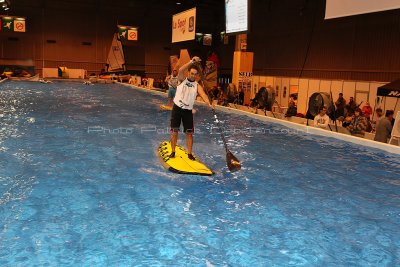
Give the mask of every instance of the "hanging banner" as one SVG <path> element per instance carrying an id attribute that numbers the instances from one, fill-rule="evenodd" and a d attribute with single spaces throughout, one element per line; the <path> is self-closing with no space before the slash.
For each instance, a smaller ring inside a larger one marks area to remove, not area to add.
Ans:
<path id="1" fill-rule="evenodd" d="M 203 45 L 210 46 L 212 45 L 212 34 L 204 34 L 203 41 Z"/>
<path id="2" fill-rule="evenodd" d="M 229 39 L 228 35 L 224 32 L 222 32 L 221 31 L 220 36 L 221 40 L 220 38 L 221 43 L 225 44 L 223 45 L 229 44 Z"/>
<path id="3" fill-rule="evenodd" d="M 204 35 L 203 33 L 196 33 L 195 35 L 195 39 L 197 43 L 201 44 L 203 43 L 203 39 Z"/>
<path id="4" fill-rule="evenodd" d="M 217 86 L 218 78 L 218 69 L 220 62 L 218 55 L 214 52 L 213 51 L 207 58 L 204 71 L 204 75 L 205 79 L 203 81 L 206 87 L 207 88 L 211 89 Z"/>
<path id="5" fill-rule="evenodd" d="M 172 21 L 172 43 L 180 42 L 182 41 L 193 40 L 195 39 L 196 19 L 196 7 L 191 9 L 174 15 Z"/>

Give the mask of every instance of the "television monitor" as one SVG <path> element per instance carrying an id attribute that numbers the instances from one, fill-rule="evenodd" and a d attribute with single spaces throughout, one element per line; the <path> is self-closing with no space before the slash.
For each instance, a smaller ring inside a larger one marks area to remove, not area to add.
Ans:
<path id="1" fill-rule="evenodd" d="M 228 34 L 248 32 L 249 28 L 249 0 L 225 0 L 225 19 L 226 33 Z"/>

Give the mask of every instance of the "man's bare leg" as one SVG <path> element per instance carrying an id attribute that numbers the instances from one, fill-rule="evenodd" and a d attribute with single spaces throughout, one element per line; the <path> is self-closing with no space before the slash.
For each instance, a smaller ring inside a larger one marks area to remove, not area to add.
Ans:
<path id="1" fill-rule="evenodd" d="M 193 139 L 193 134 L 191 133 L 186 133 L 186 137 L 187 149 L 188 154 L 191 154 L 192 153 Z"/>
<path id="2" fill-rule="evenodd" d="M 193 139 L 193 135 L 190 131 L 190 133 L 186 133 L 186 137 L 188 152 L 188 158 L 191 160 L 195 160 L 195 158 L 192 154 Z"/>
<path id="3" fill-rule="evenodd" d="M 172 153 L 175 153 L 176 144 L 177 144 L 178 135 L 178 131 L 176 130 L 172 130 L 171 139 L 171 145 Z"/>

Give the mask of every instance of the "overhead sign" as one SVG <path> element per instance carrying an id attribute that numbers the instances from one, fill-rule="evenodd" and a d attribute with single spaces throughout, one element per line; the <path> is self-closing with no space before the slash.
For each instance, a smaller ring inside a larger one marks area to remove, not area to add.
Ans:
<path id="1" fill-rule="evenodd" d="M 193 40 L 195 39 L 196 19 L 196 8 L 191 9 L 174 15 L 172 21 L 172 43 L 184 41 Z"/>
<path id="2" fill-rule="evenodd" d="M 136 41 L 138 40 L 138 29 L 137 27 L 129 26 L 118 25 L 118 31 L 119 37 L 121 40 Z"/>
<path id="3" fill-rule="evenodd" d="M 19 32 L 26 32 L 26 22 L 24 17 L 6 16 L 0 16 L 0 31 Z"/>
<path id="4" fill-rule="evenodd" d="M 5 31 L 13 31 L 14 29 L 14 24 L 13 26 L 14 19 L 11 17 L 2 17 L 2 30 Z"/>
<path id="5" fill-rule="evenodd" d="M 14 20 L 14 31 L 17 32 L 25 32 L 25 20 Z"/>
<path id="6" fill-rule="evenodd" d="M 129 29 L 128 32 L 128 40 L 137 41 L 138 39 L 138 33 L 136 28 L 132 29 Z"/>

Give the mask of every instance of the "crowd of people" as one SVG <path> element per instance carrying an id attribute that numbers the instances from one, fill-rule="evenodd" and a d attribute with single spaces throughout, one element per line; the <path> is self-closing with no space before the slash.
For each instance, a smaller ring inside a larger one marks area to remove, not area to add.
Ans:
<path id="1" fill-rule="evenodd" d="M 335 113 L 335 118 L 353 135 L 361 137 L 365 137 L 365 133 L 375 133 L 374 140 L 380 142 L 387 143 L 390 137 L 394 123 L 394 110 L 387 110 L 385 116 L 383 116 L 383 110 L 379 107 L 375 109 L 375 115 L 372 107 L 367 101 L 361 109 L 359 104 L 356 103 L 353 97 L 350 97 L 347 104 L 341 92 L 336 102 L 334 103 L 336 108 Z M 314 118 L 314 127 L 327 128 L 329 125 L 329 118 L 326 114 L 326 108 L 321 106 L 320 113 Z"/>
<path id="2" fill-rule="evenodd" d="M 349 97 L 348 103 L 343 96 L 343 93 L 339 93 L 338 99 L 334 102 L 335 108 L 334 116 L 328 115 L 326 106 L 319 108 L 319 112 L 314 119 L 314 126 L 320 128 L 329 129 L 330 118 L 335 118 L 341 126 L 347 129 L 354 136 L 364 137 L 366 133 L 375 133 L 374 140 L 385 143 L 389 141 L 394 123 L 394 110 L 389 110 L 383 111 L 381 107 L 376 107 L 375 112 L 368 101 L 360 108 L 362 102 L 358 105 L 353 97 Z M 233 84 L 228 84 L 223 88 L 219 85 L 209 88 L 204 88 L 212 103 L 219 105 L 226 106 L 231 103 L 243 105 L 244 101 L 244 92 L 241 90 L 238 91 Z M 159 82 L 168 90 L 168 105 L 172 106 L 178 83 L 178 74 L 177 70 L 173 70 L 171 75 L 167 76 L 165 80 Z M 289 104 L 284 117 L 298 116 L 296 100 L 292 95 L 289 99 Z M 146 79 L 138 80 L 135 74 L 128 83 L 134 84 L 146 82 Z M 258 107 L 260 103 L 254 104 Z"/>

